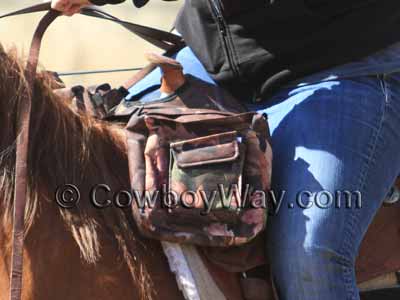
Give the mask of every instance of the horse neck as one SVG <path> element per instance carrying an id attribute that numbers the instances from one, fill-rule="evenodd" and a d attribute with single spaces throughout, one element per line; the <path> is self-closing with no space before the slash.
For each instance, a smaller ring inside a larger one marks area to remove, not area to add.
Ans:
<path id="1" fill-rule="evenodd" d="M 29 185 L 28 210 L 33 215 L 35 210 L 33 204 L 45 201 L 36 201 L 38 194 L 43 198 L 48 198 L 49 202 L 54 202 L 54 195 L 58 187 L 67 184 L 75 184 L 81 188 L 84 196 L 94 184 L 103 183 L 117 187 L 122 186 L 126 189 L 129 185 L 125 139 L 121 127 L 103 123 L 73 112 L 66 101 L 57 97 L 51 90 L 51 81 L 46 78 L 36 78 L 34 92 L 32 99 L 32 116 L 30 130 L 29 153 L 28 162 L 29 176 L 28 181 Z M 16 123 L 19 103 L 27 100 L 22 96 L 28 90 L 24 76 L 24 63 L 19 61 L 13 53 L 5 53 L 0 46 L 0 199 L 0 215 L 10 216 L 13 203 L 13 197 L 15 166 L 15 155 Z"/>
<path id="2" fill-rule="evenodd" d="M 66 183 L 83 185 L 100 183 L 129 185 L 125 139 L 122 128 L 101 122 L 80 114 L 74 113 L 66 103 L 52 95 L 46 95 L 33 110 L 31 128 L 29 167 L 43 182 L 42 185 L 53 188 Z"/>
<path id="3" fill-rule="evenodd" d="M 154 299 L 155 294 L 164 295 L 168 292 L 168 299 L 183 299 L 178 289 L 159 242 L 140 238 L 129 209 L 124 210 L 114 206 L 101 210 L 94 208 L 90 198 L 91 189 L 99 184 L 105 184 L 112 190 L 107 196 L 108 200 L 119 191 L 129 189 L 129 174 L 124 131 L 118 126 L 101 123 L 87 117 L 75 114 L 63 103 L 58 101 L 46 106 L 46 112 L 42 117 L 36 116 L 37 123 L 44 119 L 41 126 L 33 131 L 48 138 L 44 147 L 38 138 L 31 141 L 31 163 L 37 158 L 42 162 L 36 166 L 40 171 L 38 175 L 44 178 L 41 187 L 51 187 L 48 191 L 54 198 L 54 189 L 67 183 L 76 184 L 81 193 L 80 211 L 59 209 L 65 224 L 71 228 L 72 234 L 63 234 L 64 241 L 57 242 L 60 249 L 69 244 L 71 255 L 70 260 L 83 256 L 87 262 L 96 263 L 101 269 L 93 269 L 100 284 L 104 278 L 113 278 L 114 286 L 119 289 L 120 296 L 114 291 L 111 297 L 103 297 L 104 291 L 98 290 L 99 282 L 92 283 L 99 293 L 97 297 L 90 296 L 81 297 L 86 291 L 79 291 L 79 298 L 116 299 Z M 34 230 L 39 234 L 54 222 L 50 219 Z M 116 257 L 120 257 L 125 263 L 116 268 L 115 263 Z M 55 210 L 54 200 L 50 199 L 49 205 Z M 92 280 L 90 276 L 86 279 L 80 279 L 83 283 Z M 57 124 L 57 126 L 48 126 L 49 119 L 51 124 Z M 79 251 L 73 245 L 79 245 Z M 65 262 L 65 257 L 59 259 Z M 41 245 L 45 245 L 44 239 Z"/>

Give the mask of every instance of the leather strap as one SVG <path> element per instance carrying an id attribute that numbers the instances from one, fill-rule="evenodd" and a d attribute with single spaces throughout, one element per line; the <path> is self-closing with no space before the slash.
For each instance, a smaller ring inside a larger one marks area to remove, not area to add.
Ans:
<path id="1" fill-rule="evenodd" d="M 41 20 L 34 34 L 31 46 L 28 62 L 26 68 L 27 91 L 23 96 L 18 108 L 17 127 L 18 131 L 16 149 L 16 171 L 14 203 L 14 215 L 12 235 L 13 240 L 12 245 L 12 257 L 10 283 L 10 300 L 20 300 L 22 291 L 23 258 L 24 238 L 24 221 L 27 192 L 28 171 L 27 166 L 28 161 L 29 133 L 31 109 L 31 103 L 34 92 L 34 84 L 38 60 L 42 37 L 48 27 L 60 14 L 58 11 L 50 10 Z"/>
<path id="2" fill-rule="evenodd" d="M 103 11 L 93 6 L 89 6 L 82 9 L 81 14 L 106 20 L 114 22 L 119 24 L 133 33 L 137 35 L 152 44 L 164 50 L 170 50 L 171 48 L 178 47 L 182 48 L 185 44 L 183 40 L 180 36 L 173 34 L 169 32 L 153 28 L 137 24 L 125 21 L 115 17 L 110 14 Z M 13 12 L 0 16 L 0 18 L 25 14 L 44 11 L 47 11 L 51 9 L 51 1 L 35 5 Z"/>
<path id="3" fill-rule="evenodd" d="M 19 15 L 37 12 L 48 11 L 51 7 L 51 2 L 45 2 L 43 3 L 37 4 L 26 8 L 9 13 L 5 14 L 0 16 L 0 18 L 2 18 Z"/>

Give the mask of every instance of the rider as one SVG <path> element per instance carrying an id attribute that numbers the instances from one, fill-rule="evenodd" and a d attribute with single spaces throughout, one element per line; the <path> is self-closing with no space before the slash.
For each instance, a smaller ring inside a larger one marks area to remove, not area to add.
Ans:
<path id="1" fill-rule="evenodd" d="M 280 299 L 323 299 L 327 300 L 346 299 L 359 299 L 355 273 L 355 260 L 363 236 L 400 170 L 400 62 L 399 26 L 400 22 L 400 2 L 396 0 L 306 0 L 302 1 L 280 0 L 187 0 L 178 17 L 176 27 L 213 79 L 239 97 L 249 101 L 248 108 L 268 115 L 274 153 L 272 187 L 279 201 L 274 215 L 270 217 L 267 232 L 268 247 L 274 283 Z M 89 0 L 53 0 L 52 6 L 68 15 L 76 13 Z M 91 0 L 93 4 L 119 3 L 125 0 Z M 148 2 L 134 0 L 138 7 Z M 345 200 L 350 192 L 356 199 Z"/>

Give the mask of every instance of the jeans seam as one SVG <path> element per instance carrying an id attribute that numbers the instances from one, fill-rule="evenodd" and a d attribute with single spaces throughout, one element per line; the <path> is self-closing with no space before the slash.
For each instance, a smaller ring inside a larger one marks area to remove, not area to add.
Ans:
<path id="1" fill-rule="evenodd" d="M 381 105 L 381 116 L 378 122 L 378 127 L 373 133 L 371 137 L 372 142 L 368 146 L 368 157 L 361 170 L 358 185 L 360 193 L 364 191 L 366 187 L 366 181 L 367 175 L 373 162 L 375 157 L 379 139 L 385 118 L 386 107 L 389 99 L 388 96 L 387 87 L 382 77 L 378 75 L 379 80 L 382 93 L 385 98 L 385 102 Z M 346 257 L 346 249 L 354 248 L 353 245 L 354 238 L 352 237 L 353 233 L 352 229 L 356 225 L 357 219 L 357 215 L 351 212 L 345 226 L 344 234 L 345 236 L 343 240 L 342 246 L 338 252 L 344 257 Z M 355 290 L 350 277 L 351 273 L 350 267 L 344 265 L 342 268 L 342 273 L 345 286 L 349 299 L 357 299 L 356 295 L 357 291 Z M 345 260 L 344 258 L 344 262 L 350 263 L 350 261 Z M 355 264 L 352 260 L 351 264 Z"/>
<path id="2" fill-rule="evenodd" d="M 385 98 L 385 103 L 389 103 L 391 98 L 389 93 L 388 90 L 388 84 L 386 80 L 388 75 L 389 74 L 381 74 L 377 76 L 380 82 L 380 86 L 383 94 L 384 94 Z"/>

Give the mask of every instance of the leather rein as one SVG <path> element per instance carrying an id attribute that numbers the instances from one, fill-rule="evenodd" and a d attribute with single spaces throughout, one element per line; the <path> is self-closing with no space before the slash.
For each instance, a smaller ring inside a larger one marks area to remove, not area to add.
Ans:
<path id="1" fill-rule="evenodd" d="M 61 13 L 51 9 L 51 2 L 47 2 L 36 5 L 1 16 L 0 19 L 6 17 L 36 12 L 47 11 L 37 27 L 32 40 L 28 60 L 25 71 L 25 77 L 27 84 L 27 89 L 18 107 L 17 124 L 16 161 L 14 201 L 12 237 L 12 254 L 10 282 L 10 289 L 9 300 L 22 300 L 23 257 L 24 243 L 25 219 L 25 211 L 27 199 L 28 173 L 29 134 L 32 104 L 34 92 L 34 85 L 36 74 L 41 43 L 44 33 L 50 25 Z M 87 7 L 80 12 L 82 14 L 115 22 L 137 35 L 156 46 L 167 51 L 167 54 L 174 52 L 184 47 L 184 43 L 181 37 L 168 32 L 124 21 L 117 18 L 103 11 L 93 7 Z M 128 83 L 131 85 L 142 78 L 155 67 L 150 65 L 140 72 L 135 75 Z"/>

